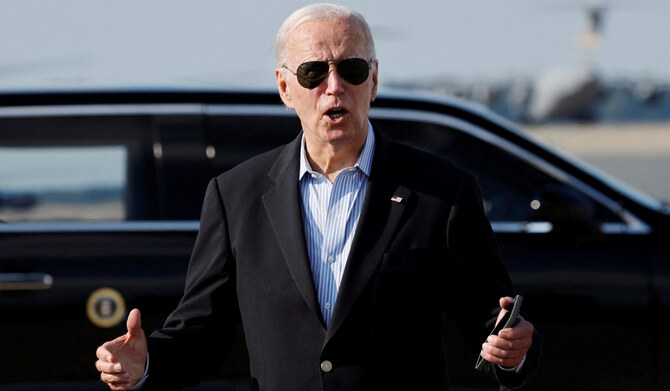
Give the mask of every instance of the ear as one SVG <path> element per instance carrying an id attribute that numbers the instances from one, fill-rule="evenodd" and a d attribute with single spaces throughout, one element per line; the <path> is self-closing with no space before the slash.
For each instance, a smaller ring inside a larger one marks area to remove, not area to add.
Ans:
<path id="1" fill-rule="evenodd" d="M 287 108 L 292 109 L 293 107 L 291 103 L 290 95 L 288 90 L 288 86 L 283 69 L 278 67 L 275 70 L 276 81 L 278 90 L 281 98 L 283 102 Z"/>
<path id="2" fill-rule="evenodd" d="M 372 66 L 372 82 L 373 82 L 371 94 L 371 100 L 369 101 L 373 102 L 375 100 L 377 91 L 378 83 L 378 61 L 374 59 L 374 62 Z"/>

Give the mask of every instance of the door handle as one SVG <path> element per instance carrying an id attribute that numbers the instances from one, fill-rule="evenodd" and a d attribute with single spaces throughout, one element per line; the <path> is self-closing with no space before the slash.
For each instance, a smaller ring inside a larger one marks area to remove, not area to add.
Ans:
<path id="1" fill-rule="evenodd" d="M 0 291 L 21 291 L 28 290 L 32 291 L 37 290 L 46 290 L 51 288 L 53 284 L 53 278 L 51 275 L 44 273 L 0 273 Z"/>

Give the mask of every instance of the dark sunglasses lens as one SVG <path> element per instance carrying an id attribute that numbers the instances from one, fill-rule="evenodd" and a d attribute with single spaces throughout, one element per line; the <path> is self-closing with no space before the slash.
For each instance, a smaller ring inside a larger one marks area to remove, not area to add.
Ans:
<path id="1" fill-rule="evenodd" d="M 329 70 L 329 63 L 322 61 L 312 61 L 301 64 L 298 68 L 296 74 L 299 84 L 305 88 L 312 89 L 316 87 L 327 77 Z M 350 84 L 359 85 L 366 81 L 369 75 L 369 66 L 368 62 L 360 58 L 353 58 L 340 61 L 336 66 L 338 75 Z"/>
<path id="2" fill-rule="evenodd" d="M 305 88 L 312 89 L 319 85 L 326 77 L 328 75 L 329 67 L 328 63 L 321 61 L 314 61 L 301 64 L 298 68 L 296 73 L 299 84 Z"/>
<path id="3" fill-rule="evenodd" d="M 337 65 L 337 71 L 341 78 L 354 85 L 358 85 L 364 83 L 367 79 L 369 75 L 369 66 L 368 62 L 360 58 L 353 58 L 340 61 Z"/>

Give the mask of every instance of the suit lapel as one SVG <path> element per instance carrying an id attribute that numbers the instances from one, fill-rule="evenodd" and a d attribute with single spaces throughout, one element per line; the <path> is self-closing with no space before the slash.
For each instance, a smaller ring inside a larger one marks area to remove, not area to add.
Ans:
<path id="1" fill-rule="evenodd" d="M 300 136 L 285 148 L 275 163 L 268 175 L 274 182 L 274 186 L 262 196 L 263 204 L 270 221 L 281 251 L 296 284 L 307 305 L 323 324 L 323 319 L 317 297 L 307 253 L 300 201 L 298 174 L 299 168 L 299 154 L 301 137 Z"/>
<path id="2" fill-rule="evenodd" d="M 376 132 L 376 142 L 372 168 L 363 207 L 350 253 L 339 290 L 337 301 L 327 334 L 326 343 L 343 323 L 368 281 L 376 270 L 401 218 L 411 194 L 410 190 L 398 184 L 392 177 L 393 169 L 390 162 L 398 157 L 392 155 L 390 143 L 384 136 Z"/>

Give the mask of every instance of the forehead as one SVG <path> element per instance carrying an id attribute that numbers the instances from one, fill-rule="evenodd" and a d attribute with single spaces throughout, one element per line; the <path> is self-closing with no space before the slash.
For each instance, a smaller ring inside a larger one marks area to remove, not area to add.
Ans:
<path id="1" fill-rule="evenodd" d="M 327 21 L 313 21 L 305 22 L 298 26 L 289 36 L 287 42 L 288 58 L 298 58 L 298 60 L 316 59 L 327 60 L 334 60 L 354 56 L 364 56 L 366 52 L 366 39 L 360 28 L 354 24 L 346 20 L 331 20 Z"/>

